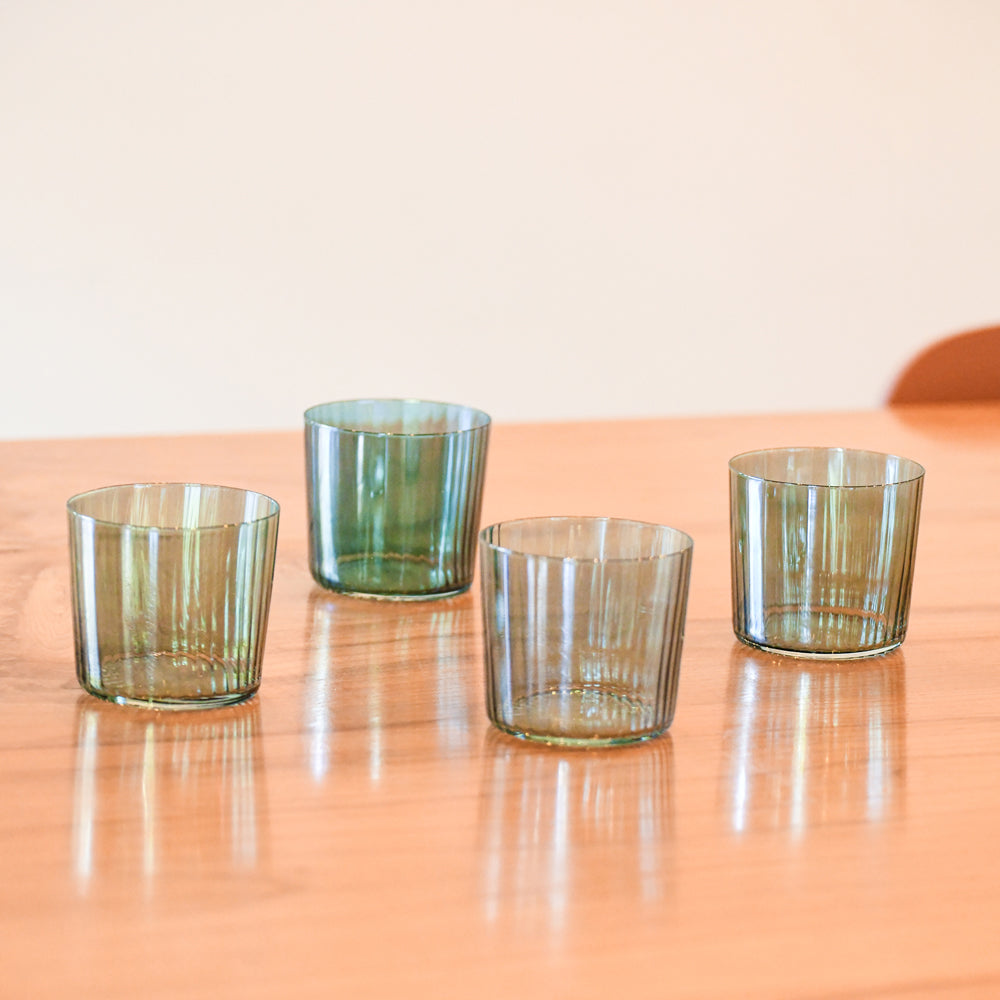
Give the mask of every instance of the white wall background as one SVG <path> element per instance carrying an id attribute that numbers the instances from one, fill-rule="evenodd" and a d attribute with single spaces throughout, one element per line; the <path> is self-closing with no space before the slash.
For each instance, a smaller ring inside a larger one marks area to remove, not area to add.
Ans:
<path id="1" fill-rule="evenodd" d="M 877 406 L 898 367 L 924 343 L 961 328 L 1000 321 L 1000 4 L 988 0 L 199 0 L 0 0 L 0 333 L 3 343 L 0 438 L 297 427 L 306 404 L 356 395 L 411 395 L 473 403 L 504 420 Z"/>

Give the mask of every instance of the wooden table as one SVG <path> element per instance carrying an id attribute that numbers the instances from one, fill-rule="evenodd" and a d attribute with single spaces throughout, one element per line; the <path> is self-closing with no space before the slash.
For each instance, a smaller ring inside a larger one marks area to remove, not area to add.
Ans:
<path id="1" fill-rule="evenodd" d="M 694 568 L 677 716 L 668 735 L 632 748 L 576 752 L 528 745 L 491 731 L 484 716 L 478 587 L 454 600 L 401 606 L 336 597 L 315 587 L 307 573 L 303 449 L 298 433 L 0 443 L 0 997 L 493 997 L 958 998 L 1000 996 L 1000 405 L 980 404 L 837 414 L 494 427 L 483 523 L 529 514 L 613 514 L 668 523 L 695 536 Z M 72 653 L 64 500 L 87 487 L 143 480 L 208 481 L 260 489 L 282 503 L 279 553 L 261 693 L 239 708 L 167 714 L 103 704 L 77 688 Z M 789 444 L 832 444 L 898 452 L 926 464 L 927 476 L 909 635 L 900 652 L 835 667 L 760 654 L 734 642 L 729 605 L 727 459 L 743 449 Z"/>

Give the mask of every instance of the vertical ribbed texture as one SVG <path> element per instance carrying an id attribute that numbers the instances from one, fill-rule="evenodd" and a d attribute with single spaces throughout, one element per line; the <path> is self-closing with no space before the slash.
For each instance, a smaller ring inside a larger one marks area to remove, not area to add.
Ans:
<path id="1" fill-rule="evenodd" d="M 774 481 L 751 473 L 753 456 L 739 457 L 730 471 L 733 621 L 737 636 L 748 643 L 793 654 L 844 657 L 880 653 L 901 643 L 906 633 L 924 473 L 915 463 L 876 453 L 823 449 L 793 449 L 783 453 L 803 463 L 807 471 L 791 469 L 784 475 L 812 478 L 813 482 Z M 822 457 L 827 455 L 825 471 L 818 468 Z M 830 480 L 829 485 L 814 481 L 824 476 Z"/>
<path id="2" fill-rule="evenodd" d="M 538 518 L 491 526 L 482 533 L 480 542 L 486 673 L 487 712 L 494 725 L 513 734 L 554 742 L 594 744 L 624 742 L 656 735 L 670 726 L 676 704 L 692 550 L 690 537 L 663 526 L 601 518 Z"/>
<path id="3" fill-rule="evenodd" d="M 310 565 L 313 577 L 325 588 L 365 596 L 401 599 L 438 598 L 466 590 L 473 578 L 490 424 L 489 417 L 479 411 L 449 404 L 401 400 L 375 400 L 325 404 L 307 411 L 305 429 Z"/>
<path id="4" fill-rule="evenodd" d="M 182 706 L 227 704 L 247 697 L 259 687 L 277 540 L 278 504 L 259 494 L 229 488 L 188 484 L 153 484 L 109 488 L 71 499 L 69 509 L 74 627 L 79 683 L 90 692 L 112 700 Z"/>

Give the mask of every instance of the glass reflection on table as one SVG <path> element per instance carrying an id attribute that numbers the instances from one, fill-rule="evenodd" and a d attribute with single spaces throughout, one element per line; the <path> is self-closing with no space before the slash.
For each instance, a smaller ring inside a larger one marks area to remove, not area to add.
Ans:
<path id="1" fill-rule="evenodd" d="M 304 689 L 303 711 L 308 767 L 314 781 L 324 780 L 334 763 L 355 764 L 360 751 L 364 753 L 370 782 L 377 785 L 392 747 L 388 744 L 394 727 L 433 722 L 438 746 L 446 758 L 467 755 L 470 744 L 471 681 L 466 647 L 474 635 L 478 622 L 468 595 L 447 600 L 412 603 L 377 601 L 337 595 L 317 589 L 310 593 L 308 631 L 310 670 Z"/>
<path id="2" fill-rule="evenodd" d="M 530 932 L 541 924 L 554 933 L 565 929 L 576 906 L 597 900 L 606 902 L 617 897 L 649 903 L 661 901 L 669 891 L 673 825 L 672 797 L 673 749 L 669 734 L 629 747 L 581 750 L 531 744 L 490 730 L 486 738 L 481 821 L 481 869 L 487 920 L 495 923 L 509 917 L 520 932 Z"/>
<path id="3" fill-rule="evenodd" d="M 833 662 L 778 656 L 741 645 L 733 647 L 728 684 L 727 765 L 724 770 L 724 790 L 731 826 L 736 833 L 754 829 L 786 829 L 797 836 L 813 825 L 849 821 L 879 822 L 902 812 L 905 783 L 905 671 L 902 651 L 874 658 Z"/>
<path id="4" fill-rule="evenodd" d="M 224 879 L 227 873 L 240 873 L 257 866 L 263 849 L 257 815 L 265 813 L 260 761 L 255 756 L 260 712 L 257 699 L 227 708 L 180 711 L 159 711 L 121 706 L 87 697 L 79 701 L 71 859 L 79 888 L 85 892 L 105 875 L 136 877 L 148 885 L 194 879 L 208 873 Z"/>

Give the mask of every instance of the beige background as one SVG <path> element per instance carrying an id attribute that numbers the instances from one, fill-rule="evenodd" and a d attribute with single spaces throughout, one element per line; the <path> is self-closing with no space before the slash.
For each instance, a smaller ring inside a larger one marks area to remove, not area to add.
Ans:
<path id="1" fill-rule="evenodd" d="M 158 4 L 0 1 L 0 334 L 8 366 L 0 399 L 0 438 L 296 426 L 309 403 L 353 395 L 416 395 L 475 403 L 502 420 L 863 407 L 880 404 L 896 369 L 921 345 L 948 332 L 1000 320 L 996 236 L 1000 232 L 999 5 L 986 0 L 757 0 L 594 2 L 583 0 L 274 3 L 215 0 Z"/>

